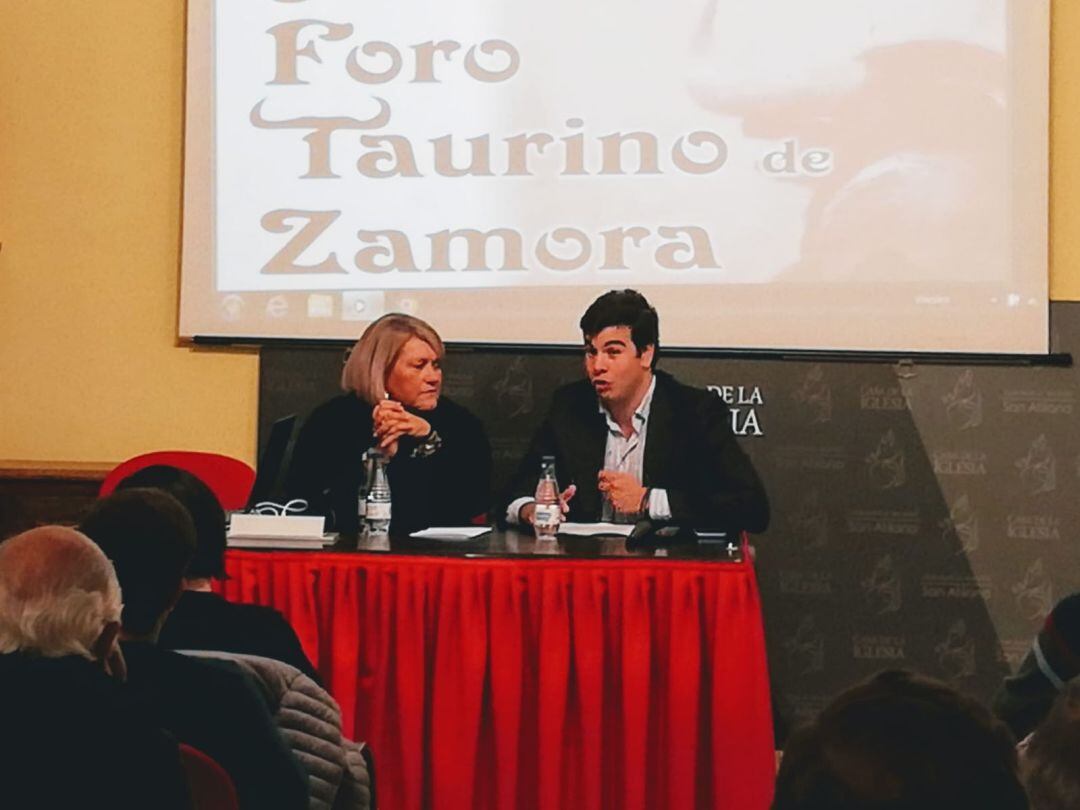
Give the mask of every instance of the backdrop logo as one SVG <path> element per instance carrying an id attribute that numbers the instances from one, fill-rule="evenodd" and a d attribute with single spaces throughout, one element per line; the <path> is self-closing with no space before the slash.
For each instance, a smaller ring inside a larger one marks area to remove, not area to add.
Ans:
<path id="1" fill-rule="evenodd" d="M 914 536 L 918 534 L 920 529 L 920 519 L 918 511 L 852 510 L 847 514 L 847 529 L 849 533 L 858 534 L 881 534 Z"/>
<path id="2" fill-rule="evenodd" d="M 956 576 L 948 575 L 924 575 L 920 581 L 923 598 L 969 599 L 977 599 L 990 600 L 992 593 L 992 579 L 988 577 Z"/>
<path id="3" fill-rule="evenodd" d="M 814 721 L 832 700 L 832 695 L 826 695 L 791 693 L 787 693 L 785 697 L 792 710 L 792 719 L 797 726 L 808 724 Z"/>
<path id="4" fill-rule="evenodd" d="M 864 384 L 860 390 L 860 409 L 870 411 L 903 411 L 910 405 L 903 389 L 898 385 Z"/>
<path id="5" fill-rule="evenodd" d="M 713 391 L 726 403 L 729 409 L 732 430 L 738 436 L 763 436 L 764 432 L 761 426 L 757 409 L 764 406 L 765 401 L 760 387 L 756 386 L 709 385 L 708 390 Z"/>
<path id="6" fill-rule="evenodd" d="M 512 362 L 508 364 L 501 378 L 494 383 L 493 387 L 497 404 L 500 412 L 508 418 L 513 418 L 531 413 L 534 407 L 533 382 L 531 375 L 526 370 L 523 356 L 517 356 Z"/>
<path id="7" fill-rule="evenodd" d="M 833 594 L 833 578 L 831 573 L 827 572 L 787 570 L 779 570 L 780 593 L 799 596 L 827 596 Z"/>
<path id="8" fill-rule="evenodd" d="M 815 472 L 841 472 L 847 468 L 847 453 L 843 447 L 800 446 L 786 446 L 778 449 L 775 454 L 775 463 L 778 469 L 785 470 Z"/>
<path id="9" fill-rule="evenodd" d="M 793 671 L 801 675 L 809 675 L 824 671 L 825 643 L 824 634 L 817 628 L 815 618 L 811 615 L 804 616 L 794 634 L 783 643 L 789 667 Z"/>
<path id="10" fill-rule="evenodd" d="M 932 457 L 934 474 L 944 476 L 985 476 L 987 472 L 987 452 L 973 450 L 963 451 L 938 451 L 933 453 Z"/>
<path id="11" fill-rule="evenodd" d="M 966 430 L 981 426 L 983 419 L 983 405 L 982 394 L 975 382 L 974 371 L 970 369 L 966 369 L 959 375 L 951 391 L 942 398 L 945 408 L 948 421 L 956 430 Z"/>
<path id="12" fill-rule="evenodd" d="M 1009 390 L 1002 393 L 1003 412 L 1013 414 L 1071 415 L 1074 411 L 1075 396 L 1073 391 L 1067 390 L 1038 391 L 1022 390 Z"/>
<path id="13" fill-rule="evenodd" d="M 1035 560 L 1027 569 L 1023 578 L 1011 587 L 1018 610 L 1025 619 L 1032 622 L 1041 622 L 1049 615 L 1053 606 L 1053 583 L 1045 572 L 1042 558 Z"/>
<path id="14" fill-rule="evenodd" d="M 852 638 L 852 654 L 854 659 L 859 660 L 892 661 L 899 661 L 906 658 L 906 638 L 902 636 L 854 634 Z"/>
<path id="15" fill-rule="evenodd" d="M 1060 528 L 1061 522 L 1057 516 L 1050 514 L 1042 514 L 1024 515 L 1019 514 L 1006 516 L 1006 534 L 1010 539 L 1027 540 L 1060 540 L 1061 536 Z"/>
<path id="16" fill-rule="evenodd" d="M 942 540 L 946 542 L 956 541 L 960 544 L 957 554 L 966 554 L 976 551 L 980 544 L 978 516 L 971 504 L 968 494 L 962 494 L 951 504 L 949 516 L 940 521 L 939 525 L 942 531 Z"/>
<path id="17" fill-rule="evenodd" d="M 1056 459 L 1044 434 L 1033 440 L 1026 454 L 1015 461 L 1015 466 L 1019 472 L 1021 482 L 1028 493 L 1034 495 L 1053 492 L 1056 488 Z"/>
<path id="18" fill-rule="evenodd" d="M 954 679 L 960 679 L 972 677 L 977 673 L 974 639 L 970 637 L 965 620 L 957 619 L 949 628 L 943 640 L 934 647 L 939 664 L 948 677 Z"/>
<path id="19" fill-rule="evenodd" d="M 811 489 L 806 492 L 797 508 L 789 513 L 788 522 L 793 537 L 798 540 L 801 547 L 808 549 L 819 549 L 827 545 L 829 530 L 829 521 L 827 512 L 820 502 L 820 492 L 816 489 Z"/>
<path id="20" fill-rule="evenodd" d="M 823 367 L 819 364 L 814 364 L 808 371 L 799 387 L 792 393 L 792 397 L 796 403 L 804 406 L 804 410 L 811 424 L 823 424 L 831 421 L 833 410 L 832 390 L 826 382 Z"/>
<path id="21" fill-rule="evenodd" d="M 898 612 L 902 605 L 902 593 L 900 576 L 896 570 L 892 556 L 887 554 L 880 558 L 868 576 L 862 580 L 860 584 L 867 602 L 871 609 L 876 611 L 879 616 Z"/>
<path id="22" fill-rule="evenodd" d="M 905 454 L 898 444 L 894 432 L 890 429 L 881 437 L 876 448 L 865 459 L 868 474 L 871 485 L 878 489 L 885 490 L 901 487 L 906 482 L 905 461 Z"/>

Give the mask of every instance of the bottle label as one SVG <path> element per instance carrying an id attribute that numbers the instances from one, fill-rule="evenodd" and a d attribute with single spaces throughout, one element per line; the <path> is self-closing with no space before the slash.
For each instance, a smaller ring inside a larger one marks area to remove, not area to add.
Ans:
<path id="1" fill-rule="evenodd" d="M 534 523 L 547 526 L 552 524 L 556 524 L 560 521 L 561 511 L 558 504 L 543 504 L 537 503 L 535 507 L 534 518 Z"/>
<path id="2" fill-rule="evenodd" d="M 370 520 L 391 520 L 391 503 L 387 502 L 368 502 L 366 506 L 366 518 Z"/>

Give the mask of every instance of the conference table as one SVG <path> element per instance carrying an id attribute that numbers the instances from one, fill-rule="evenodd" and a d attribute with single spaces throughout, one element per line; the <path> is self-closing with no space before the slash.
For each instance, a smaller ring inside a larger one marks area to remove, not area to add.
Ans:
<path id="1" fill-rule="evenodd" d="M 230 600 L 274 606 L 288 618 L 341 709 L 344 734 L 367 742 L 374 752 L 379 806 L 388 810 L 568 808 L 572 810 L 648 810 L 687 808 L 766 810 L 771 800 L 774 769 L 771 711 L 759 596 L 752 564 L 734 544 L 696 545 L 629 551 L 622 537 L 572 537 L 539 547 L 532 537 L 511 531 L 495 531 L 471 540 L 440 541 L 393 537 L 388 544 L 353 537 L 323 551 L 229 550 L 223 592 Z"/>

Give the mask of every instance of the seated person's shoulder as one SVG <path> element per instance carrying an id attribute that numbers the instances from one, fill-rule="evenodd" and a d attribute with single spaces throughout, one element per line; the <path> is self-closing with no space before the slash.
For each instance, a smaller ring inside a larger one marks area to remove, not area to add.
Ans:
<path id="1" fill-rule="evenodd" d="M 715 393 L 706 389 L 682 383 L 671 375 L 659 370 L 656 374 L 657 382 L 657 391 L 668 398 L 673 409 L 679 413 L 689 414 L 694 413 L 710 418 L 727 413 L 727 407 L 723 400 Z"/>
<path id="2" fill-rule="evenodd" d="M 13 705 L 25 707 L 34 702 L 36 695 L 48 696 L 47 706 L 55 708 L 72 707 L 79 711 L 105 713 L 129 707 L 129 698 L 120 682 L 108 675 L 101 666 L 78 656 L 44 657 L 13 653 L 0 655 L 0 681 L 4 682 L 3 703 L 13 701 Z"/>
<path id="3" fill-rule="evenodd" d="M 4 795 L 9 801 L 23 789 L 39 803 L 12 806 L 47 806 L 170 807 L 187 806 L 176 741 L 160 729 L 154 716 L 123 684 L 106 673 L 99 664 L 74 656 L 52 658 L 14 654 L 0 656 L 0 680 L 6 687 L 0 695 L 0 743 L 8 769 Z M 112 771 L 119 762 L 126 769 L 120 781 Z M 60 773 L 66 777 L 65 781 L 42 783 Z"/>
<path id="4" fill-rule="evenodd" d="M 1076 654 L 1080 654 L 1080 593 L 1074 593 L 1064 598 L 1055 605 L 1046 621 L 1046 630 L 1061 641 L 1070 650 Z"/>
<path id="5" fill-rule="evenodd" d="M 239 667 L 228 661 L 208 661 L 152 645 L 123 643 L 124 658 L 128 661 L 128 681 L 135 687 L 150 686 L 161 687 L 189 694 L 206 694 L 216 700 L 226 700 L 227 693 L 245 692 L 252 684 Z"/>
<path id="6" fill-rule="evenodd" d="M 1056 604 L 1052 611 L 1052 616 L 1055 621 L 1077 627 L 1078 632 L 1080 632 L 1080 591 L 1065 597 Z"/>
<path id="7" fill-rule="evenodd" d="M 281 612 L 272 607 L 252 604 L 226 602 L 239 626 L 245 629 L 248 633 L 257 638 L 261 632 L 286 632 L 292 636 L 295 631 Z"/>

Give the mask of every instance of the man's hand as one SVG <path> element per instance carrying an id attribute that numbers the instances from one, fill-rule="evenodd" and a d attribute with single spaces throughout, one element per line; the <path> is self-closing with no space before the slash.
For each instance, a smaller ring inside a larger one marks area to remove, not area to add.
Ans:
<path id="1" fill-rule="evenodd" d="M 519 514 L 519 522 L 525 525 L 533 525 L 536 505 L 535 501 L 530 501 L 521 507 Z M 571 484 L 560 494 L 559 499 L 561 510 L 564 515 L 568 513 L 570 500 L 576 492 L 576 485 Z"/>
<path id="2" fill-rule="evenodd" d="M 393 400 L 382 400 L 373 407 L 373 431 L 378 443 L 378 448 L 391 458 L 396 454 L 399 439 L 406 435 L 422 438 L 430 434 L 431 426 L 428 421 L 406 410 L 400 402 Z"/>
<path id="3" fill-rule="evenodd" d="M 646 490 L 630 473 L 608 470 L 600 470 L 598 478 L 598 490 L 604 494 L 616 512 L 628 514 L 635 514 L 641 511 Z"/>

